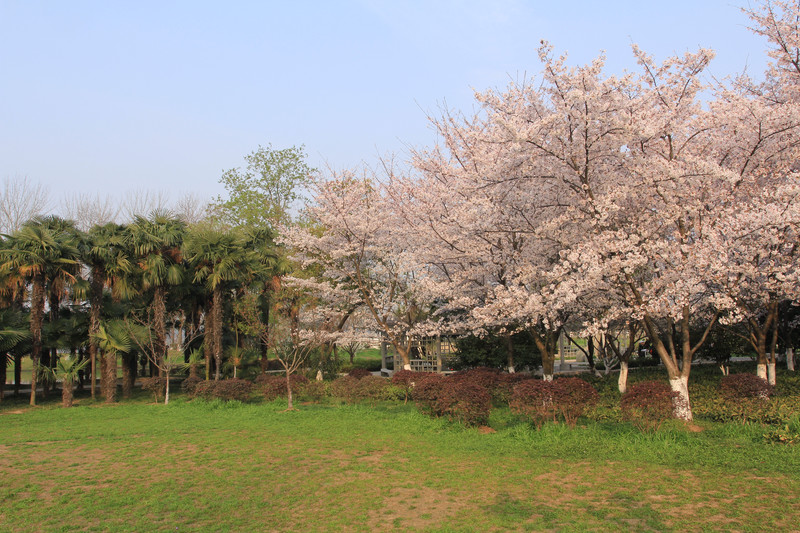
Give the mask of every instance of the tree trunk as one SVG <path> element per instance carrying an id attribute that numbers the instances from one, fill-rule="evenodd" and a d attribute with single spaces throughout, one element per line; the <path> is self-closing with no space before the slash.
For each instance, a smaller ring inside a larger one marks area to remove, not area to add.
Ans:
<path id="1" fill-rule="evenodd" d="M 628 372 L 629 366 L 628 361 L 620 361 L 620 371 L 618 379 L 618 389 L 621 395 L 627 393 Z"/>
<path id="2" fill-rule="evenodd" d="M 42 273 L 36 273 L 33 278 L 31 296 L 30 326 L 32 339 L 31 357 L 33 366 L 31 374 L 31 384 L 30 405 L 35 407 L 36 403 L 37 374 L 38 368 L 40 363 L 42 350 L 42 330 L 44 311 L 44 298 L 45 296 L 44 277 Z"/>
<path id="3" fill-rule="evenodd" d="M 768 376 L 767 375 L 767 364 L 765 363 L 759 363 L 758 362 L 757 367 L 756 375 L 761 378 L 765 380 L 767 380 Z"/>
<path id="4" fill-rule="evenodd" d="M 681 376 L 670 380 L 670 386 L 673 392 L 677 392 L 677 397 L 674 403 L 674 414 L 676 418 L 689 422 L 692 421 L 692 415 L 691 406 L 689 401 L 688 384 L 688 377 Z"/>
<path id="5" fill-rule="evenodd" d="M 90 304 L 89 343 L 89 350 L 92 380 L 90 386 L 91 396 L 94 400 L 96 396 L 96 362 L 99 351 L 98 342 L 96 336 L 99 331 L 100 323 L 100 316 L 102 304 L 102 293 L 105 282 L 105 272 L 100 266 L 94 266 L 92 270 L 92 279 L 90 289 Z"/>
<path id="6" fill-rule="evenodd" d="M 117 356 L 115 352 L 110 352 L 105 355 L 105 365 L 103 379 L 105 387 L 104 394 L 106 403 L 112 403 L 116 401 L 117 377 Z"/>
<path id="7" fill-rule="evenodd" d="M 15 397 L 19 396 L 20 390 L 21 373 L 22 359 L 22 354 L 15 354 L 14 359 L 14 391 Z"/>
<path id="8" fill-rule="evenodd" d="M 513 337 L 509 334 L 504 335 L 505 339 L 507 360 L 507 366 L 509 374 L 515 373 L 514 350 Z"/>
<path id="9" fill-rule="evenodd" d="M 163 373 L 161 370 L 166 352 L 166 288 L 163 286 L 157 286 L 154 291 L 153 306 L 153 315 L 155 335 L 155 354 L 157 361 L 156 368 L 157 366 L 160 377 Z"/>
<path id="10" fill-rule="evenodd" d="M 269 366 L 268 353 L 269 344 L 268 341 L 269 337 L 270 301 L 270 290 L 268 289 L 262 291 L 259 301 L 261 312 L 261 321 L 264 325 L 265 331 L 263 337 L 259 336 L 258 340 L 260 352 L 260 366 L 262 374 L 265 374 Z"/>
<path id="11" fill-rule="evenodd" d="M 220 283 L 213 288 L 213 321 L 214 325 L 212 334 L 214 338 L 213 343 L 214 357 L 216 365 L 215 372 L 215 382 L 220 379 L 221 372 L 222 350 L 222 329 L 223 293 Z"/>
<path id="12" fill-rule="evenodd" d="M 62 382 L 62 407 L 72 407 L 73 403 L 73 382 L 65 378 Z"/>
<path id="13" fill-rule="evenodd" d="M 794 353 L 793 348 L 787 348 L 786 355 L 787 370 L 791 372 L 795 372 L 795 368 Z"/>
<path id="14" fill-rule="evenodd" d="M 122 368 L 123 372 L 122 383 L 122 397 L 125 399 L 129 399 L 132 395 L 136 377 L 136 372 L 138 365 L 135 356 L 130 354 L 124 354 L 122 358 Z"/>
<path id="15" fill-rule="evenodd" d="M 705 330 L 703 336 L 693 348 L 690 343 L 689 330 L 690 312 L 688 307 L 684 307 L 678 326 L 680 333 L 680 344 L 676 347 L 675 330 L 675 323 L 670 320 L 663 334 L 663 340 L 655 321 L 646 313 L 642 319 L 642 323 L 653 347 L 667 370 L 668 376 L 672 390 L 678 393 L 674 402 L 674 413 L 676 417 L 685 421 L 692 421 L 691 405 L 689 399 L 688 382 L 693 354 L 706 339 L 717 318 L 716 316 L 710 321 Z"/>
<path id="16" fill-rule="evenodd" d="M 291 385 L 290 374 L 288 367 L 286 370 L 287 395 L 287 410 L 293 410 L 293 397 Z"/>
<path id="17" fill-rule="evenodd" d="M 767 380 L 770 385 L 775 386 L 776 384 L 776 363 L 772 362 L 767 364 Z"/>
<path id="18" fill-rule="evenodd" d="M 170 387 L 170 374 L 168 369 L 164 373 L 166 381 L 165 382 L 165 405 L 168 405 L 169 401 Z"/>
<path id="19" fill-rule="evenodd" d="M 7 367 L 8 353 L 0 353 L 0 401 L 4 400 L 4 394 L 5 386 L 7 378 Z"/>

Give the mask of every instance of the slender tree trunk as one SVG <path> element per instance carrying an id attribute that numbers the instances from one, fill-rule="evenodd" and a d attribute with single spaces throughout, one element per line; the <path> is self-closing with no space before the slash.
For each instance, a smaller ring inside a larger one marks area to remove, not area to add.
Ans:
<path id="1" fill-rule="evenodd" d="M 91 374 L 92 378 L 90 386 L 92 400 L 96 398 L 96 362 L 99 352 L 97 336 L 100 326 L 100 316 L 102 304 L 102 294 L 106 279 L 105 272 L 101 267 L 95 265 L 92 270 L 92 279 L 90 289 L 89 353 L 90 357 Z"/>
<path id="2" fill-rule="evenodd" d="M 104 394 L 106 403 L 112 403 L 116 401 L 117 377 L 117 354 L 114 352 L 105 353 L 105 364 L 103 380 L 105 387 Z"/>
<path id="3" fill-rule="evenodd" d="M 260 335 L 258 340 L 259 344 L 261 358 L 260 359 L 260 366 L 262 374 L 265 374 L 268 368 L 269 363 L 268 358 L 268 349 L 270 310 L 270 299 L 269 290 L 262 291 L 260 304 L 261 310 L 261 320 L 264 325 L 265 331 L 263 338 Z"/>
<path id="4" fill-rule="evenodd" d="M 214 325 L 213 332 L 214 342 L 213 340 L 214 357 L 216 365 L 214 381 L 220 380 L 222 359 L 222 329 L 223 293 L 220 283 L 213 289 L 213 319 Z"/>
<path id="5" fill-rule="evenodd" d="M 168 405 L 169 401 L 170 389 L 170 374 L 168 369 L 164 372 L 166 380 L 165 385 L 165 405 Z"/>
<path id="6" fill-rule="evenodd" d="M 788 348 L 787 349 L 786 354 L 787 370 L 794 373 L 795 369 L 794 351 L 792 347 Z"/>
<path id="7" fill-rule="evenodd" d="M 287 410 L 293 410 L 293 397 L 291 385 L 290 374 L 289 368 L 287 366 L 286 371 L 287 395 Z"/>
<path id="8" fill-rule="evenodd" d="M 4 394 L 5 386 L 7 378 L 7 367 L 8 353 L 4 352 L 0 354 L 0 401 L 4 400 Z"/>
<path id="9" fill-rule="evenodd" d="M 620 361 L 620 371 L 618 379 L 618 389 L 621 394 L 625 394 L 627 391 L 628 373 L 629 365 L 628 361 Z"/>
<path id="10" fill-rule="evenodd" d="M 215 339 L 214 331 L 215 327 L 214 320 L 215 315 L 213 297 L 206 302 L 206 318 L 204 336 L 204 349 L 205 371 L 205 379 L 206 381 L 210 380 L 211 366 L 211 361 L 214 355 L 215 351 L 214 345 Z"/>
<path id="11" fill-rule="evenodd" d="M 33 278 L 31 297 L 31 307 L 30 324 L 32 340 L 31 358 L 33 366 L 31 376 L 31 386 L 30 405 L 35 407 L 36 403 L 37 373 L 41 358 L 42 348 L 42 330 L 44 311 L 44 300 L 45 296 L 44 277 L 42 273 L 36 273 Z"/>
<path id="12" fill-rule="evenodd" d="M 163 286 L 157 286 L 154 291 L 153 306 L 153 313 L 155 336 L 155 348 L 157 360 L 157 365 L 159 377 L 163 375 L 162 371 L 164 358 L 166 351 L 166 288 Z"/>
<path id="13" fill-rule="evenodd" d="M 15 397 L 19 396 L 20 390 L 21 373 L 22 359 L 22 354 L 15 354 L 14 359 L 14 391 Z"/>

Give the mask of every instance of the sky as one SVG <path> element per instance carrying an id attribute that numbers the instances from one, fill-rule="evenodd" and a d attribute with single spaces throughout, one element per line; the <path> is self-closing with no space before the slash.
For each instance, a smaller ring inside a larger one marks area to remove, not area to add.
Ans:
<path id="1" fill-rule="evenodd" d="M 604 50 L 609 74 L 637 69 L 629 47 L 635 42 L 658 60 L 706 46 L 717 52 L 708 74 L 721 78 L 747 70 L 757 77 L 766 67 L 765 42 L 747 29 L 750 20 L 739 10 L 747 0 L 560 0 L 383 0 L 179 1 L 0 0 L 0 179 L 25 178 L 48 187 L 52 200 L 75 194 L 120 195 L 132 190 L 158 191 L 176 197 L 189 193 L 208 199 L 226 193 L 218 180 L 225 169 L 243 166 L 243 157 L 261 145 L 279 148 L 304 145 L 311 167 L 341 170 L 391 155 L 402 161 L 413 147 L 430 146 L 437 140 L 427 118 L 447 109 L 471 113 L 475 108 L 474 91 L 505 87 L 511 80 L 536 79 L 541 67 L 536 55 L 540 41 L 547 40 L 574 65 L 586 64 Z"/>

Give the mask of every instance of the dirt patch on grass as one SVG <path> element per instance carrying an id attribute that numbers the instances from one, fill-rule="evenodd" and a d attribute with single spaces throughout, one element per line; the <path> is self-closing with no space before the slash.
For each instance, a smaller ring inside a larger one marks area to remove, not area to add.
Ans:
<path id="1" fill-rule="evenodd" d="M 394 487 L 383 501 L 381 506 L 370 511 L 368 516 L 367 527 L 373 531 L 383 531 L 393 528 L 420 530 L 432 527 L 438 524 L 446 523 L 447 519 L 470 507 L 470 502 L 456 497 L 449 491 L 439 491 L 428 487 L 420 486 L 418 487 Z"/>
<path id="2" fill-rule="evenodd" d="M 22 414 L 26 413 L 29 409 L 13 409 L 15 410 L 0 411 L 0 415 L 11 415 L 11 414 L 15 415 Z"/>

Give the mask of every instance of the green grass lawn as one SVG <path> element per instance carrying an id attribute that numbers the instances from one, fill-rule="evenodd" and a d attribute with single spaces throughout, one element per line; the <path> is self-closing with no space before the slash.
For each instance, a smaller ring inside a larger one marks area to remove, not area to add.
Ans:
<path id="1" fill-rule="evenodd" d="M 627 424 L 586 422 L 572 430 L 552 423 L 537 432 L 502 408 L 493 411 L 490 428 L 470 429 L 420 415 L 411 404 L 352 405 L 310 404 L 288 413 L 283 402 L 247 404 L 189 401 L 179 395 L 167 406 L 154 404 L 142 393 L 132 402 L 106 406 L 81 396 L 78 408 L 56 409 L 53 399 L 43 407 L 28 408 L 21 399 L 0 403 L 0 531 L 574 531 L 708 531 L 790 531 L 800 524 L 800 454 L 797 447 L 766 444 L 761 426 L 699 422 L 705 431 L 691 432 L 676 423 L 651 434 L 642 434 Z"/>

